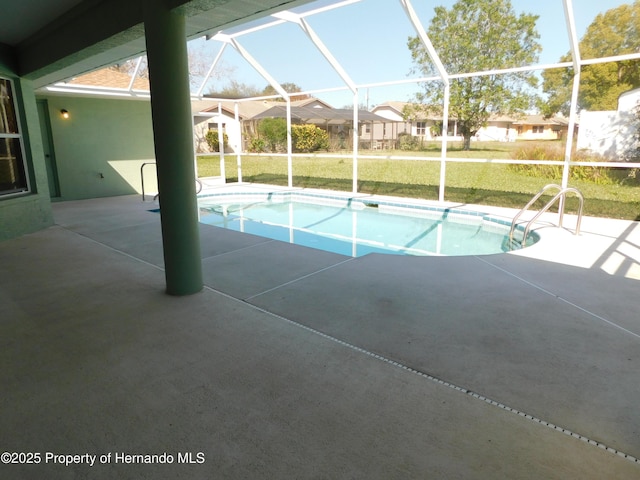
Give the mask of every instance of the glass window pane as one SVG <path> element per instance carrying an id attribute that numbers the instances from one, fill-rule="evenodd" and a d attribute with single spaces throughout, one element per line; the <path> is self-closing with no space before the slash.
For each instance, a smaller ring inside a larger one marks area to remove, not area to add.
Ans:
<path id="1" fill-rule="evenodd" d="M 13 93 L 12 92 L 10 80 L 0 78 L 0 133 L 6 133 L 15 134 L 19 133 L 18 131 L 16 113 L 14 107 Z"/>
<path id="2" fill-rule="evenodd" d="M 0 195 L 5 194 L 18 192 L 27 190 L 27 183 L 19 138 L 0 138 Z"/>

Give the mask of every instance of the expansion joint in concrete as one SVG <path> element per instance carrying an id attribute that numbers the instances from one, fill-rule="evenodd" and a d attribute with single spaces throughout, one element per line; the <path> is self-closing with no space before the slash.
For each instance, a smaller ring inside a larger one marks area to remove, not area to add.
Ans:
<path id="1" fill-rule="evenodd" d="M 398 368 L 419 376 L 425 379 L 469 396 L 538 424 L 565 434 L 566 435 L 617 455 L 639 465 L 640 459 L 597 441 L 558 425 L 544 420 L 475 392 L 455 384 L 408 366 L 396 361 L 339 339 L 295 321 L 269 311 L 249 303 L 243 302 L 262 312 L 296 326 L 316 335 L 318 335 L 328 340 Z"/>

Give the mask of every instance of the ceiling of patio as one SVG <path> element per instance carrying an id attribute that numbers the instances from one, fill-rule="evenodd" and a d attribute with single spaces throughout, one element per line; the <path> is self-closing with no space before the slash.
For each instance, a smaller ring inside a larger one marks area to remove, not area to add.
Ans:
<path id="1" fill-rule="evenodd" d="M 4 44 L 14 51 L 18 74 L 32 80 L 36 88 L 72 77 L 105 66 L 138 56 L 145 51 L 143 20 L 143 6 L 146 0 L 49 0 L 45 3 L 40 0 L 0 0 L 0 47 Z M 166 4 L 184 14 L 187 20 L 187 38 L 191 39 L 268 15 L 272 13 L 306 3 L 311 0 L 165 0 Z"/>

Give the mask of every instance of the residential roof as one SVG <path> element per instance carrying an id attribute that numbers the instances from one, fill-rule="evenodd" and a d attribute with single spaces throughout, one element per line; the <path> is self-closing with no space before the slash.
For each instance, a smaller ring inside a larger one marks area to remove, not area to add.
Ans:
<path id="1" fill-rule="evenodd" d="M 238 105 L 239 118 L 243 119 L 250 119 L 268 110 L 273 107 L 281 107 L 286 108 L 286 104 L 282 101 L 268 100 L 253 100 L 245 101 L 223 100 L 224 101 L 203 99 L 201 102 L 193 102 L 202 105 L 198 111 L 207 113 L 216 112 L 218 108 L 218 103 L 221 102 L 223 110 L 227 111 L 230 115 L 234 115 L 236 102 Z M 291 101 L 292 108 L 304 107 L 311 108 L 310 104 L 318 105 L 324 108 L 332 109 L 328 103 L 313 97 L 304 99 Z"/>
<path id="2" fill-rule="evenodd" d="M 93 86 L 109 88 L 128 89 L 131 83 L 131 75 L 109 68 L 104 68 L 74 78 L 66 83 L 76 85 Z M 147 78 L 137 76 L 133 84 L 133 89 L 140 90 L 149 91 L 149 82 Z"/>
<path id="3" fill-rule="evenodd" d="M 402 114 L 404 107 L 408 105 L 413 105 L 409 102 L 393 101 L 386 101 L 374 107 L 372 110 L 374 112 L 379 109 L 391 109 L 395 110 L 399 113 Z"/>
<path id="4" fill-rule="evenodd" d="M 291 118 L 306 123 L 346 123 L 353 120 L 353 109 L 347 109 L 319 108 L 291 106 Z M 286 118 L 287 112 L 286 105 L 276 105 L 261 113 L 251 118 L 253 119 L 272 118 Z M 385 119 L 374 113 L 361 109 L 358 113 L 359 120 L 368 121 L 385 121 Z"/>
<path id="5" fill-rule="evenodd" d="M 303 107 L 308 106 L 311 104 L 315 104 L 321 106 L 325 108 L 334 108 L 329 104 L 320 99 L 313 97 L 309 97 L 307 98 L 294 101 L 290 101 L 292 106 L 298 106 Z"/>
<path id="6" fill-rule="evenodd" d="M 558 125 L 565 126 L 569 124 L 569 120 L 563 117 L 554 117 L 546 118 L 542 115 L 527 115 L 522 118 L 513 121 L 513 125 Z"/>
<path id="7" fill-rule="evenodd" d="M 564 126 L 568 125 L 568 119 L 561 117 L 557 117 L 545 118 L 543 115 L 537 114 L 535 115 L 527 115 L 520 117 L 516 117 L 504 115 L 493 115 L 490 117 L 490 121 L 495 122 L 510 122 L 514 125 L 557 125 Z M 396 111 L 400 114 L 403 114 L 403 109 L 407 106 L 418 105 L 410 102 L 386 101 L 374 107 L 372 111 L 387 109 L 391 109 Z M 441 119 L 441 117 L 430 115 L 426 119 L 434 120 Z"/>
<path id="8" fill-rule="evenodd" d="M 222 108 L 228 115 L 235 116 L 235 106 L 237 102 L 239 118 L 245 120 L 251 118 L 267 110 L 280 102 L 268 101 L 267 100 L 261 101 L 246 101 L 238 102 L 231 100 L 217 101 L 219 100 L 208 100 L 204 99 L 198 102 L 193 102 L 193 104 L 203 105 L 202 106 L 199 112 L 208 113 L 213 113 L 217 112 L 219 102 L 222 106 Z"/>
<path id="9" fill-rule="evenodd" d="M 410 108 L 408 109 L 415 108 L 416 112 L 422 110 L 426 107 L 418 103 L 412 102 L 399 102 L 394 100 L 390 100 L 375 106 L 372 110 L 372 112 L 376 112 L 378 110 L 392 110 L 396 112 L 399 116 L 404 116 L 405 112 L 405 109 Z M 435 115 L 431 113 L 427 113 L 423 111 L 424 116 L 422 116 L 421 120 L 442 120 L 442 115 Z"/>
<path id="10" fill-rule="evenodd" d="M 191 104 L 192 108 L 192 112 L 194 115 L 201 114 L 205 115 L 209 114 L 213 114 L 217 112 L 218 108 L 218 102 L 204 99 L 202 100 L 192 100 Z M 230 110 L 223 106 L 223 109 L 229 113 L 233 114 L 233 105 Z"/>

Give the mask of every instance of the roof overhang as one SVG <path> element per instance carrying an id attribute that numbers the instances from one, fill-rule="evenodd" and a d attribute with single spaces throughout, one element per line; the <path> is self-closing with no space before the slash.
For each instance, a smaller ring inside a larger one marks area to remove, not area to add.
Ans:
<path id="1" fill-rule="evenodd" d="M 144 4 L 148 1 L 164 2 L 171 8 L 185 15 L 187 39 L 191 39 L 237 25 L 306 3 L 312 0 L 77 0 L 60 0 L 51 2 L 50 19 L 43 26 L 38 10 L 42 1 L 22 0 L 20 26 L 5 37 L 2 33 L 4 24 L 17 21 L 10 15 L 3 15 L 0 21 L 0 44 L 14 56 L 18 76 L 32 80 L 35 88 L 55 83 L 93 70 L 136 57 L 144 53 L 146 49 L 144 34 Z M 0 11 L 9 12 L 14 10 L 15 0 L 0 0 Z"/>

